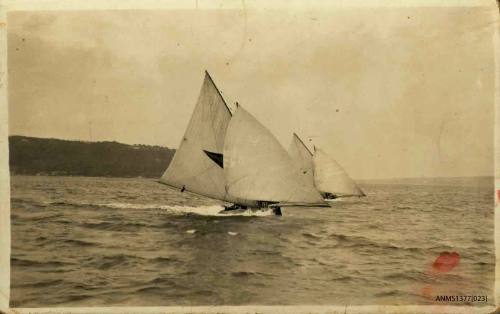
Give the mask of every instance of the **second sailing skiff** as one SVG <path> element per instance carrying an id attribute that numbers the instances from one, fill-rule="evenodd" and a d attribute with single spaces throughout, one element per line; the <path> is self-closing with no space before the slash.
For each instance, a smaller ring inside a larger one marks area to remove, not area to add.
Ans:
<path id="1" fill-rule="evenodd" d="M 296 165 L 300 170 L 305 178 L 314 184 L 314 185 L 326 199 L 332 199 L 342 197 L 357 196 L 360 197 L 366 195 L 361 189 L 349 176 L 339 163 L 322 150 L 315 147 L 313 154 L 295 132 L 289 149 L 289 153 Z"/>

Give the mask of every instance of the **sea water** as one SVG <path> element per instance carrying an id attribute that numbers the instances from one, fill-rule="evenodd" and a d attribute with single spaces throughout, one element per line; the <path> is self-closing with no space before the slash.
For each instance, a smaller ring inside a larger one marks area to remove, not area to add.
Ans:
<path id="1" fill-rule="evenodd" d="M 12 252 L 11 259 L 11 307 L 83 306 L 237 305 L 254 304 L 278 305 L 287 304 L 444 304 L 435 300 L 437 295 L 488 295 L 488 303 L 493 304 L 494 269 L 495 265 L 493 235 L 493 178 L 414 179 L 361 182 L 367 197 L 334 200 L 329 208 L 282 208 L 283 216 L 274 216 L 270 212 L 219 214 L 223 207 L 221 202 L 173 190 L 150 179 L 133 179 L 69 177 L 14 176 L 11 181 Z M 459 254 L 459 263 L 447 272 L 439 272 L 431 266 L 442 252 L 455 252 Z"/>

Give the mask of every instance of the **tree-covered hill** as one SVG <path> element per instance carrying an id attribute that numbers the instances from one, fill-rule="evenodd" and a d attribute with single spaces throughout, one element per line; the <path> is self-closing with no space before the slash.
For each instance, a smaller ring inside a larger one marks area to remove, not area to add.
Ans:
<path id="1" fill-rule="evenodd" d="M 126 177 L 144 177 L 159 178 L 166 169 L 176 150 L 158 146 L 136 145 L 129 145 L 116 142 L 88 142 L 18 136 L 9 136 L 10 168 L 11 174 L 37 175 L 68 175 L 91 176 Z"/>

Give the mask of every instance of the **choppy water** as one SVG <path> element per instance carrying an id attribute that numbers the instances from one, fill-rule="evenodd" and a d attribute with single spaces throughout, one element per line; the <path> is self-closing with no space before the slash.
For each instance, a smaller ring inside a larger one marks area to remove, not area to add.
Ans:
<path id="1" fill-rule="evenodd" d="M 437 294 L 486 295 L 493 305 L 494 262 L 493 231 L 493 178 L 405 180 L 363 183 L 367 198 L 334 201 L 331 208 L 298 209 L 284 208 L 282 218 L 262 213 L 258 216 L 230 216 L 216 215 L 222 208 L 219 202 L 172 190 L 151 180 L 68 177 L 12 177 L 12 240 L 11 307 L 125 305 L 352 304 L 431 304 Z M 457 267 L 446 274 L 433 271 L 431 265 L 438 255 L 445 251 L 457 251 L 461 258 Z"/>

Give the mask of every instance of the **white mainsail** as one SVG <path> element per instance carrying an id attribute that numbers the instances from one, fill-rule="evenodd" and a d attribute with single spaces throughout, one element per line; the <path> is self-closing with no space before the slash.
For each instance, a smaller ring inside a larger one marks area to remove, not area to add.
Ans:
<path id="1" fill-rule="evenodd" d="M 226 189 L 231 196 L 240 199 L 251 201 L 258 201 L 320 205 L 324 204 L 323 198 L 310 182 L 300 175 L 290 156 L 268 129 L 267 129 L 250 114 L 239 106 L 229 123 L 224 144 L 224 170 L 226 181 Z"/>
<path id="2" fill-rule="evenodd" d="M 293 133 L 292 141 L 289 147 L 288 151 L 292 159 L 296 165 L 299 169 L 301 174 L 305 176 L 308 181 L 314 182 L 313 173 L 313 155 L 296 133 Z"/>
<path id="3" fill-rule="evenodd" d="M 161 178 L 160 182 L 195 193 L 221 200 L 233 201 L 226 196 L 224 173 L 222 167 L 222 154 L 226 132 L 231 117 L 231 113 L 220 93 L 209 74 L 205 71 L 205 76 L 198 100 L 180 145 L 167 169 Z"/>
<path id="4" fill-rule="evenodd" d="M 338 197 L 347 196 L 365 196 L 365 194 L 347 174 L 343 168 L 332 158 L 322 150 L 315 148 L 313 156 L 314 182 L 315 185 L 318 190 L 323 193 L 329 193 Z"/>

